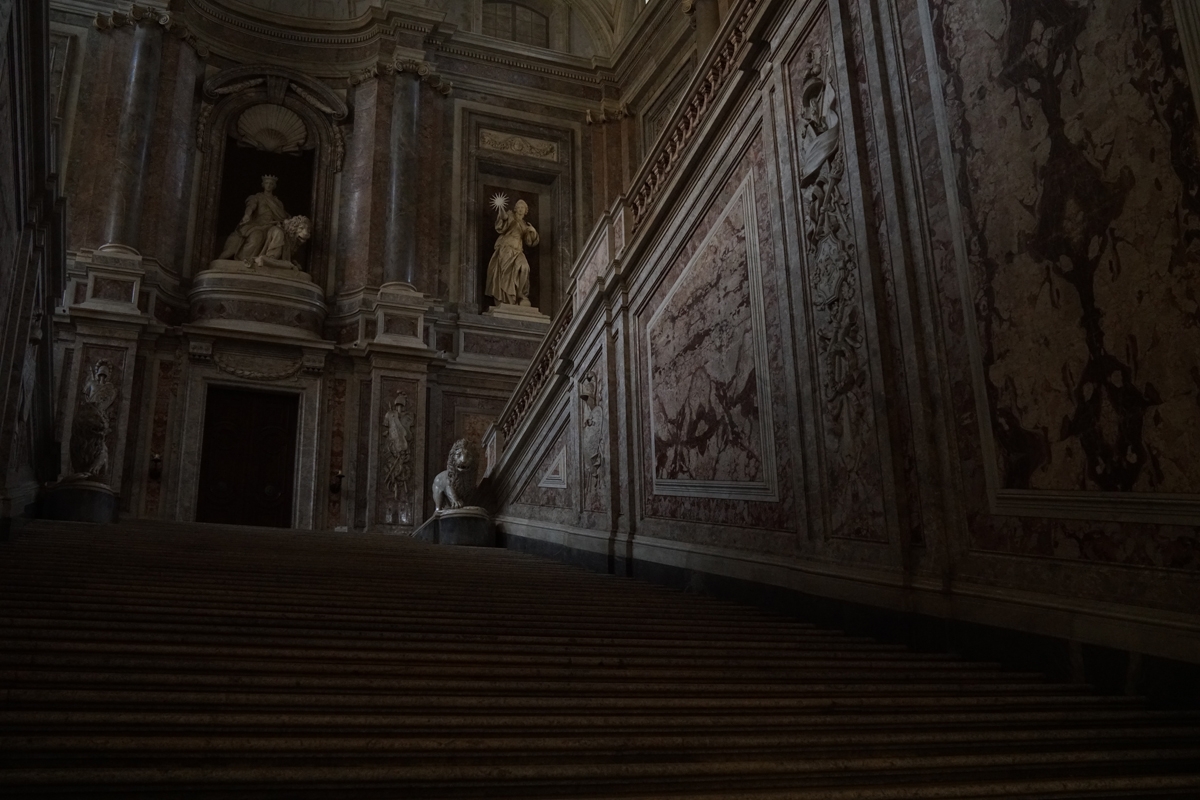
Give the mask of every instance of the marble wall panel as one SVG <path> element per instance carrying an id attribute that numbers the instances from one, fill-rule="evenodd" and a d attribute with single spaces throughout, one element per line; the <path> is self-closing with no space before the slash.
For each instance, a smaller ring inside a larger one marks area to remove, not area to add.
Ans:
<path id="1" fill-rule="evenodd" d="M 345 472 L 346 460 L 346 398 L 348 383 L 347 378 L 336 377 L 327 379 L 326 414 L 325 422 L 329 431 L 329 472 L 331 481 L 334 475 Z M 343 508 L 343 497 L 346 487 L 344 479 L 338 492 L 330 492 L 325 511 L 325 528 L 334 529 L 347 525 Z"/>
<path id="2" fill-rule="evenodd" d="M 644 512 L 647 517 L 778 531 L 795 531 L 793 458 L 787 426 L 772 423 L 789 419 L 784 343 L 783 278 L 776 265 L 769 185 L 762 133 L 756 130 L 743 151 L 730 156 L 729 173 L 664 271 L 662 279 L 638 307 L 637 370 L 647 383 L 640 395 L 639 431 L 644 450 L 641 472 Z M 686 526 L 667 526 L 660 535 L 685 538 L 700 534 Z M 695 392 L 676 391 L 686 380 L 698 383 Z M 759 262 L 753 273 L 748 269 L 750 252 Z"/>
<path id="3" fill-rule="evenodd" d="M 164 358 L 157 361 L 155 383 L 155 392 L 149 438 L 149 453 L 151 458 L 156 455 L 162 458 L 163 475 L 173 466 L 168 462 L 176 456 L 167 446 L 168 429 L 172 407 L 178 401 L 180 381 L 180 368 L 175 358 Z M 158 518 L 162 491 L 162 476 L 156 479 L 152 478 L 147 481 L 143 502 L 144 516 L 151 518 Z"/>
<path id="4" fill-rule="evenodd" d="M 982 432 L 999 488 L 1074 491 L 1193 492 L 1200 483 L 1200 416 L 1196 412 L 1200 391 L 1195 364 L 1200 342 L 1194 287 L 1200 277 L 1200 165 L 1194 133 L 1195 110 L 1168 1 L 1150 0 L 1033 3 L 1022 0 L 990 0 L 982 3 L 932 2 L 938 56 L 945 73 L 950 136 L 956 157 L 986 405 Z"/>
<path id="5" fill-rule="evenodd" d="M 769 423 L 761 418 L 760 407 L 770 403 L 759 378 L 765 360 L 761 289 L 756 280 L 760 267 L 753 215 L 752 182 L 747 178 L 647 323 L 648 389 L 650 396 L 654 490 L 657 494 L 730 492 L 732 496 L 773 495 L 775 474 Z"/>
<path id="6" fill-rule="evenodd" d="M 579 486 L 574 477 L 577 473 L 575 460 L 569 446 L 569 440 L 566 431 L 561 431 L 544 453 L 522 489 L 516 496 L 515 502 L 521 505 L 561 509 L 576 509 L 576 498 Z"/>

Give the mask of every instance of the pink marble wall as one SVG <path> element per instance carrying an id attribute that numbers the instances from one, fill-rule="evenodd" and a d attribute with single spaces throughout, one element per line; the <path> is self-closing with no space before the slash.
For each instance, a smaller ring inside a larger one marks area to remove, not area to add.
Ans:
<path id="1" fill-rule="evenodd" d="M 1007 488 L 1191 493 L 1200 483 L 1200 421 L 1196 353 L 1200 351 L 1200 333 L 1193 287 L 1200 281 L 1200 160 L 1194 135 L 1195 111 L 1168 2 L 1145 0 L 1040 4 L 992 0 L 985 2 L 939 2 L 939 59 L 952 77 L 947 86 L 951 136 L 955 147 L 989 416 L 985 433 L 993 442 L 1000 485 Z"/>
<path id="2" fill-rule="evenodd" d="M 736 195 L 702 247 L 647 324 L 650 407 L 650 427 L 653 436 L 654 476 L 660 479 L 757 484 L 764 482 L 764 445 L 756 367 L 758 345 L 753 317 L 744 199 Z"/>
<path id="3" fill-rule="evenodd" d="M 735 165 L 720 190 L 700 216 L 692 234 L 672 258 L 661 281 L 638 313 L 637 371 L 649 384 L 639 398 L 641 439 L 646 445 L 641 474 L 646 517 L 795 532 L 793 455 L 787 424 L 759 429 L 759 378 L 751 358 L 756 346 L 764 349 L 772 417 L 781 421 L 790 419 L 781 303 L 786 293 L 775 257 L 768 169 L 760 133 Z M 741 499 L 712 496 L 701 491 L 691 495 L 655 493 L 655 477 L 688 479 L 690 469 L 700 479 L 751 483 L 771 476 L 776 499 Z M 749 287 L 744 258 L 745 240 L 753 237 L 758 255 L 763 307 L 762 343 L 752 346 L 748 320 Z M 757 228 L 747 230 L 733 214 L 728 228 L 714 239 L 715 249 L 705 255 L 698 252 L 750 175 Z M 683 526 L 662 529 L 662 536 L 686 538 L 707 535 Z M 666 303 L 662 325 L 654 326 L 652 318 Z M 685 277 L 684 270 L 698 254 L 697 266 Z M 769 449 L 773 454 L 773 469 L 763 457 Z M 682 388 L 690 381 L 695 382 L 694 392 Z M 667 298 L 678 284 L 677 300 Z"/>

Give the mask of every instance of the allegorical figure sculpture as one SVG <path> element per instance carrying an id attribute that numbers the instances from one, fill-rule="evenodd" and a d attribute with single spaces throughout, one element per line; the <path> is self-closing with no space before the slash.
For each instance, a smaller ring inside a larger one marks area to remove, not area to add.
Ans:
<path id="1" fill-rule="evenodd" d="M 266 174 L 262 178 L 262 191 L 247 198 L 245 212 L 237 227 L 227 238 L 218 260 L 239 260 L 258 266 L 271 266 L 300 269 L 294 260 L 295 251 L 311 237 L 311 222 L 303 215 L 289 216 L 279 198 L 274 193 L 278 178 Z"/>
<path id="2" fill-rule="evenodd" d="M 106 360 L 99 360 L 93 366 L 89 377 L 83 389 L 81 402 L 73 422 L 70 441 L 70 461 L 75 474 L 71 477 L 81 479 L 102 477 L 109 471 L 109 457 L 107 439 L 111 424 L 111 411 L 117 396 L 117 389 L 111 382 L 112 364 Z"/>
<path id="3" fill-rule="evenodd" d="M 492 199 L 492 205 L 497 211 L 495 229 L 499 235 L 494 246 L 494 251 L 488 266 L 486 280 L 486 294 L 501 303 L 530 307 L 530 268 L 523 248 L 537 246 L 540 240 L 536 229 L 524 220 L 529 206 L 522 200 L 517 201 L 512 211 L 506 210 L 508 197 L 498 193 Z"/>
<path id="4" fill-rule="evenodd" d="M 474 491 L 474 480 L 476 469 L 476 459 L 474 451 L 467 443 L 466 439 L 459 439 L 451 447 L 448 456 L 446 469 L 435 477 L 433 484 L 433 497 L 436 511 L 461 508 L 469 502 Z"/>
<path id="5" fill-rule="evenodd" d="M 409 397 L 402 391 L 398 391 L 384 415 L 384 442 L 387 461 L 384 482 L 395 500 L 402 500 L 408 496 L 412 469 L 413 428 L 415 423 L 415 415 L 409 408 Z"/>

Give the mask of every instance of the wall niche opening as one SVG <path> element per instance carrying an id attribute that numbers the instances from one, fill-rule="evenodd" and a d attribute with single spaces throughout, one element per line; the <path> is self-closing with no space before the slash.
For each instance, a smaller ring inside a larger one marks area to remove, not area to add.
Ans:
<path id="1" fill-rule="evenodd" d="M 261 184 L 263 174 L 275 175 L 278 180 L 275 192 L 289 215 L 304 215 L 312 219 L 316 149 L 305 149 L 295 153 L 275 153 L 246 146 L 230 135 L 226 143 L 222 170 L 215 238 L 212 244 L 212 257 L 216 258 L 229 234 L 236 228 L 245 212 L 246 198 L 263 190 Z M 296 259 L 304 269 L 309 270 L 309 246 L 299 248 Z"/>

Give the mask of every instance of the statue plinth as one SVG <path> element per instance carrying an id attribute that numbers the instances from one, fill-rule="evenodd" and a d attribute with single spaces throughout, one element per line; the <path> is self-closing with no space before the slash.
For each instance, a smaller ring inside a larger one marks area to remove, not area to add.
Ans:
<path id="1" fill-rule="evenodd" d="M 98 523 L 109 523 L 116 520 L 118 505 L 117 497 L 112 488 L 101 482 L 85 479 L 67 478 L 56 483 L 45 486 L 41 491 L 38 504 L 39 511 L 38 516 L 45 519 Z"/>
<path id="2" fill-rule="evenodd" d="M 288 262 L 275 263 L 273 259 L 262 259 L 261 265 L 241 260 L 217 260 L 210 263 L 210 268 L 196 275 L 189 296 L 192 322 L 210 327 L 313 338 L 319 338 L 327 312 L 323 292 L 307 274 Z"/>
<path id="3" fill-rule="evenodd" d="M 549 316 L 542 313 L 537 308 L 530 306 L 524 306 L 507 303 L 499 303 L 483 313 L 487 316 L 502 319 L 539 322 L 549 324 L 551 320 Z"/>
<path id="4" fill-rule="evenodd" d="M 449 508 L 438 511 L 432 517 L 413 533 L 413 538 L 435 544 L 465 546 L 491 547 L 496 545 L 496 534 L 494 525 L 489 514 L 484 508 L 477 506 L 464 506 L 457 508 Z"/>

